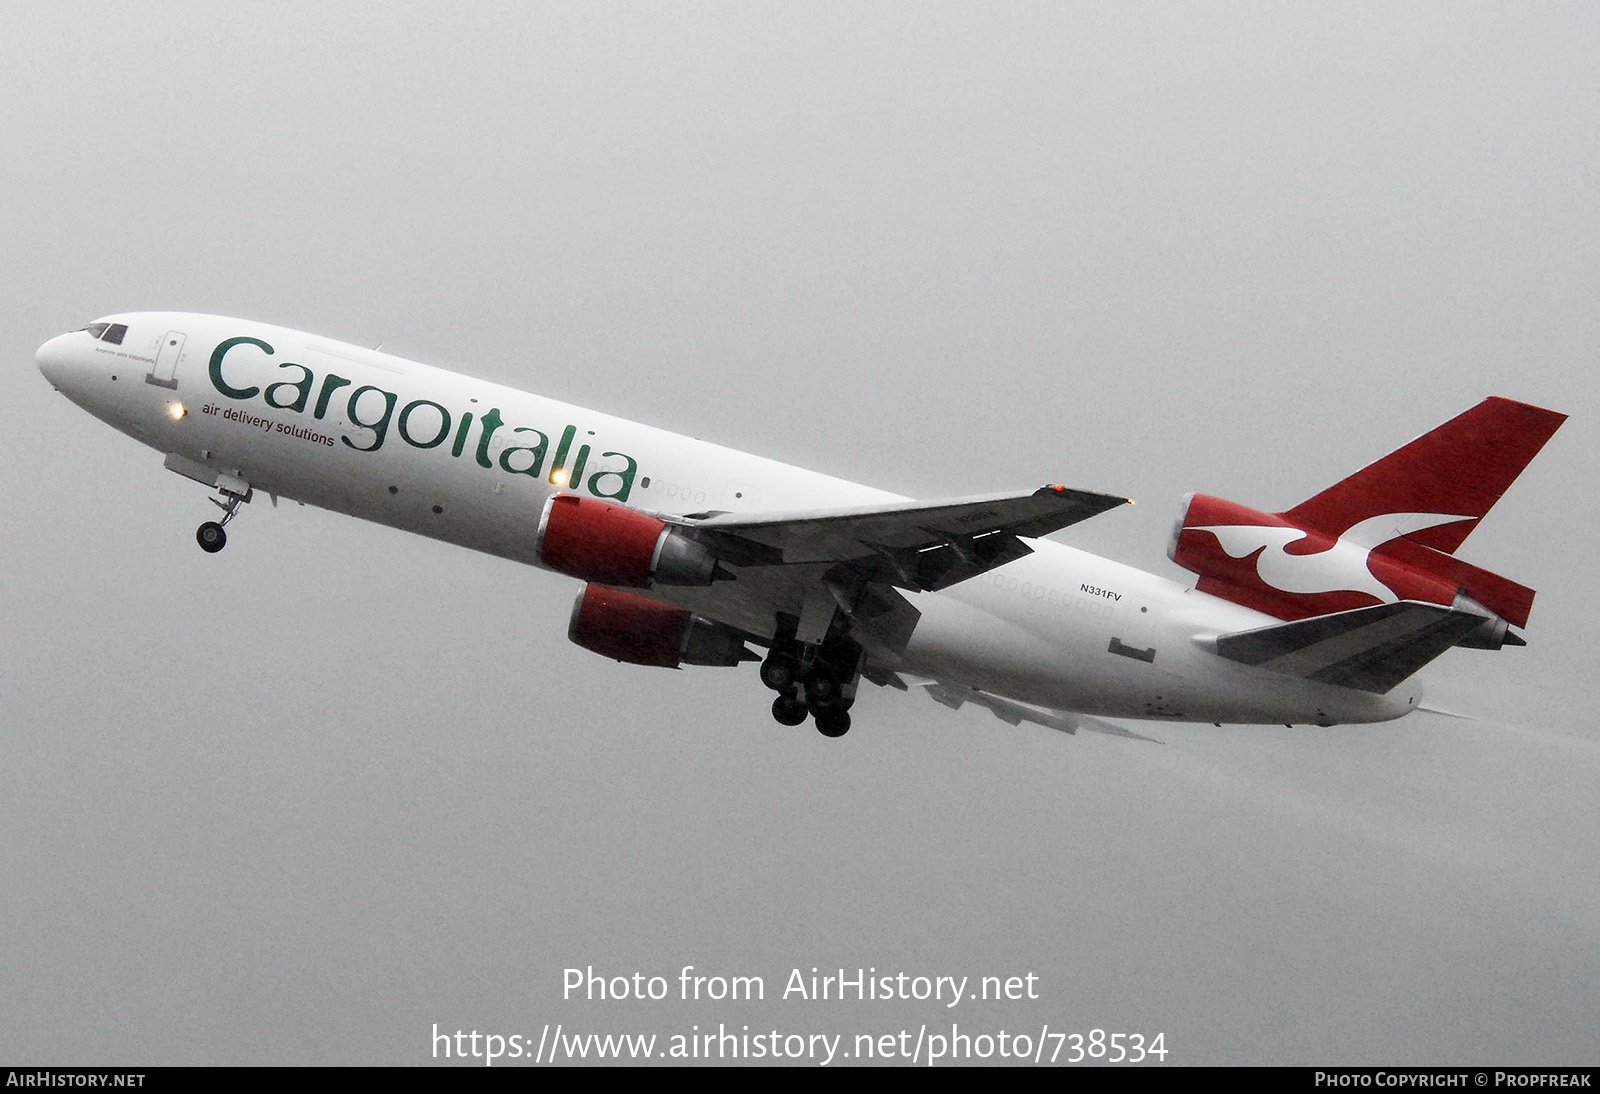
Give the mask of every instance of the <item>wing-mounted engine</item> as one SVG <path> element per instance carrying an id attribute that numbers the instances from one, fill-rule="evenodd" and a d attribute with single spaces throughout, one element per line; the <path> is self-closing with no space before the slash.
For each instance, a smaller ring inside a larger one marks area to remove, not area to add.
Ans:
<path id="1" fill-rule="evenodd" d="M 535 548 L 540 562 L 553 570 L 599 584 L 644 589 L 655 585 L 704 586 L 730 575 L 718 565 L 716 556 L 702 544 L 688 537 L 682 528 L 645 513 L 594 499 L 558 493 L 547 502 L 540 516 Z"/>
<path id="2" fill-rule="evenodd" d="M 569 639 L 581 647 L 616 660 L 641 665 L 674 668 L 684 665 L 731 666 L 759 658 L 746 647 L 742 635 L 730 628 L 686 610 L 621 590 L 589 583 L 574 602 L 569 628 Z"/>

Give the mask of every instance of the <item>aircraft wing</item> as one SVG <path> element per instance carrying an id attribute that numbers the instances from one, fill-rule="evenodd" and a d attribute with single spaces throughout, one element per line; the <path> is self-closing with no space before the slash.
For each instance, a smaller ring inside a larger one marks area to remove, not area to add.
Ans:
<path id="1" fill-rule="evenodd" d="M 785 565 L 846 562 L 871 571 L 875 578 L 915 592 L 942 589 L 1032 552 L 1018 537 L 1039 537 L 1126 503 L 1128 499 L 1052 485 L 1027 492 L 990 495 L 949 501 L 891 503 L 886 505 L 759 514 L 715 514 L 688 525 L 697 537 L 744 565 Z"/>
<path id="2" fill-rule="evenodd" d="M 865 645 L 890 654 L 902 651 L 921 613 L 900 593 L 940 590 L 1032 553 L 1022 537 L 1040 537 L 1128 502 L 1125 498 L 1051 485 L 1030 491 L 935 502 L 901 502 L 861 507 L 750 514 L 723 513 L 673 519 L 684 532 L 713 551 L 738 580 L 720 582 L 700 596 L 690 589 L 675 590 L 674 600 L 737 624 L 737 617 L 770 622 L 776 612 L 799 618 L 797 637 L 804 642 L 821 641 L 837 610 L 842 610 Z"/>

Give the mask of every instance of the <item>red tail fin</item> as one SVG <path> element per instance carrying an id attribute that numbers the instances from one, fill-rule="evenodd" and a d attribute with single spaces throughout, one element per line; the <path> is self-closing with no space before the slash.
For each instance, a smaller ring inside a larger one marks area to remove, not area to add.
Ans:
<path id="1" fill-rule="evenodd" d="M 1507 622 L 1525 626 L 1534 591 L 1451 556 L 1565 419 L 1566 415 L 1501 398 L 1489 399 L 1285 513 L 1267 514 L 1202 494 L 1190 496 L 1168 552 L 1175 562 L 1200 575 L 1199 589 L 1287 620 L 1402 599 L 1452 604 L 1460 591 Z"/>
<path id="2" fill-rule="evenodd" d="M 1389 513 L 1430 513 L 1472 517 L 1405 534 L 1407 540 L 1449 554 L 1454 552 L 1565 420 L 1567 415 L 1493 396 L 1281 515 L 1292 524 L 1337 536 L 1364 520 Z"/>

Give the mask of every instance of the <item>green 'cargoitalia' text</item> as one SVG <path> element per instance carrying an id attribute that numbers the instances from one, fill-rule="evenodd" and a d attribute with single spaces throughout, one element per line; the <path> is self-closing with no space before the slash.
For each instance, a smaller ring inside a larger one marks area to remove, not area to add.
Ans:
<path id="1" fill-rule="evenodd" d="M 356 451 L 375 452 L 384 446 L 392 428 L 404 443 L 420 450 L 447 447 L 452 458 L 471 457 L 483 469 L 498 466 L 503 472 L 547 479 L 553 484 L 585 489 L 594 496 L 627 501 L 639 466 L 633 457 L 616 451 L 602 451 L 598 458 L 612 463 L 590 469 L 591 445 L 577 441 L 577 425 L 564 426 L 551 452 L 551 435 L 531 426 L 507 426 L 498 407 L 475 414 L 470 410 L 453 413 L 438 401 L 419 397 L 400 405 L 400 395 L 369 383 L 353 387 L 354 381 L 331 372 L 322 375 L 320 386 L 312 369 L 297 362 L 281 362 L 277 367 L 288 372 L 282 379 L 264 385 L 234 386 L 224 375 L 225 358 L 238 346 L 252 346 L 272 357 L 276 352 L 268 342 L 244 335 L 223 340 L 210 355 L 209 377 L 215 389 L 226 398 L 243 401 L 259 397 L 271 408 L 325 419 L 336 393 L 342 402 L 344 419 L 370 435 L 370 443 L 360 443 L 341 435 L 342 444 Z M 503 428 L 504 448 L 492 453 L 494 435 Z"/>

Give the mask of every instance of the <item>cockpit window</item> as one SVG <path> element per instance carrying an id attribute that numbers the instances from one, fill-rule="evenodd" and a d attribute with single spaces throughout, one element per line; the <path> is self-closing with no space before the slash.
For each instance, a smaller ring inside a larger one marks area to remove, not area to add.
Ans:
<path id="1" fill-rule="evenodd" d="M 98 322 L 84 328 L 93 338 L 114 344 L 121 344 L 127 332 L 128 327 L 124 324 L 117 324 Z"/>

